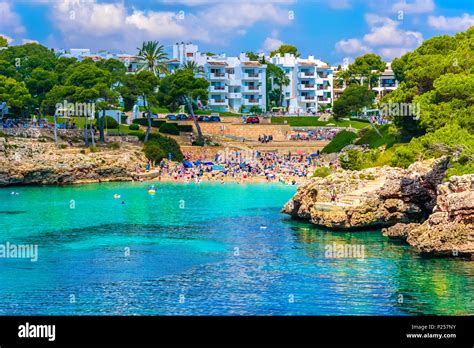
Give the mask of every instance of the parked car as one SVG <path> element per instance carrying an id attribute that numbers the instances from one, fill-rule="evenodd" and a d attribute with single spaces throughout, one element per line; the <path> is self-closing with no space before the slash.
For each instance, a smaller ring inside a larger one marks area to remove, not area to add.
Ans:
<path id="1" fill-rule="evenodd" d="M 189 117 L 188 116 L 188 115 L 181 113 L 177 115 L 177 119 L 180 120 L 187 120 L 191 118 Z"/>
<path id="2" fill-rule="evenodd" d="M 167 120 L 172 121 L 176 121 L 178 120 L 178 116 L 174 114 L 168 114 L 166 117 Z"/>
<path id="3" fill-rule="evenodd" d="M 203 122 L 208 122 L 210 121 L 210 117 L 205 115 L 200 116 L 198 117 L 198 121 Z"/>
<path id="4" fill-rule="evenodd" d="M 247 116 L 246 123 L 249 124 L 256 124 L 260 123 L 259 118 L 255 116 L 249 116 L 248 118 Z"/>
<path id="5" fill-rule="evenodd" d="M 212 122 L 221 122 L 221 118 L 218 116 L 216 116 L 211 114 L 210 118 L 209 116 L 209 121 Z"/>

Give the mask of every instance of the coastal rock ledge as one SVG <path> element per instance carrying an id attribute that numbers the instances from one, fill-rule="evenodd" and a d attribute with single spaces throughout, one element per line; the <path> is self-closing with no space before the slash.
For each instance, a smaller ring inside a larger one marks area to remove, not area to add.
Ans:
<path id="1" fill-rule="evenodd" d="M 136 179 L 137 174 L 135 170 L 137 165 L 145 166 L 146 158 L 138 145 L 125 143 L 117 150 L 105 148 L 95 153 L 79 148 L 72 148 L 58 149 L 52 142 L 40 142 L 34 139 L 11 138 L 7 139 L 0 137 L 0 187 L 14 185 L 61 185 L 65 184 L 113 181 L 130 181 Z"/>
<path id="2" fill-rule="evenodd" d="M 428 219 L 421 224 L 398 224 L 383 230 L 383 234 L 392 238 L 398 238 L 403 239 L 422 253 L 432 254 L 442 256 L 467 256 L 473 258 L 474 254 L 474 174 L 451 177 L 447 183 L 438 185 L 437 190 L 437 203 Z"/>
<path id="3" fill-rule="evenodd" d="M 408 169 L 395 168 L 391 167 L 371 168 L 360 171 L 339 171 L 325 178 L 313 178 L 299 188 L 296 194 L 284 207 L 282 211 L 294 217 L 307 220 L 316 225 L 333 229 L 356 229 L 382 227 L 387 227 L 400 223 L 423 222 L 432 211 L 436 203 L 436 186 L 442 182 L 447 166 L 447 158 L 443 158 L 436 160 L 429 160 L 412 164 Z M 331 199 L 335 191 L 336 201 Z"/>
<path id="4" fill-rule="evenodd" d="M 442 183 L 447 166 L 447 158 L 414 163 L 407 169 L 386 167 L 368 169 L 356 172 L 352 171 L 341 171 L 324 178 L 314 178 L 299 188 L 297 193 L 284 207 L 282 211 L 296 218 L 303 219 L 322 227 L 347 230 L 364 228 L 383 227 L 382 234 L 390 238 L 404 240 L 421 253 L 439 256 L 460 256 L 474 258 L 474 174 L 451 177 L 448 182 Z M 336 192 L 336 201 L 331 201 L 331 192 Z"/>

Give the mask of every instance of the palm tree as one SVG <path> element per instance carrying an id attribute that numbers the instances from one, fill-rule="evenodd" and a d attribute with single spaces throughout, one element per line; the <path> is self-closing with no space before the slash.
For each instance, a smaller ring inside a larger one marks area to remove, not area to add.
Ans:
<path id="1" fill-rule="evenodd" d="M 342 70 L 337 73 L 337 80 L 338 80 L 342 82 L 342 87 L 345 88 L 353 81 L 353 75 L 351 71 L 347 70 Z"/>
<path id="2" fill-rule="evenodd" d="M 199 65 L 194 61 L 187 61 L 183 64 L 182 64 L 180 68 L 184 70 L 188 70 L 192 72 L 194 74 L 192 75 L 197 75 L 202 76 L 204 73 L 204 67 Z"/>
<path id="3" fill-rule="evenodd" d="M 274 79 L 275 83 L 279 86 L 279 106 L 283 105 L 284 94 L 283 93 L 283 88 L 284 86 L 288 86 L 290 83 L 290 79 L 282 69 L 279 69 L 277 73 L 275 74 Z"/>
<path id="4" fill-rule="evenodd" d="M 164 51 L 164 46 L 160 45 L 158 41 L 147 41 L 142 43 L 142 48 L 137 48 L 139 52 L 137 56 L 140 60 L 142 65 L 139 71 L 147 70 L 151 72 L 159 78 L 159 73 L 167 73 L 168 69 L 165 62 L 168 58 L 168 55 Z"/>

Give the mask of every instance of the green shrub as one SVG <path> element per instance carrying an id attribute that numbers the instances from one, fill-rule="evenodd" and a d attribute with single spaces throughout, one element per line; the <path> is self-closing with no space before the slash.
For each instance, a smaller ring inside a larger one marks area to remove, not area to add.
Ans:
<path id="1" fill-rule="evenodd" d="M 340 163 L 342 168 L 348 170 L 358 170 L 362 169 L 363 163 L 363 154 L 361 151 L 352 149 L 347 151 L 339 156 Z"/>
<path id="2" fill-rule="evenodd" d="M 164 124 L 167 122 L 164 120 L 152 120 L 152 127 L 155 128 L 159 128 Z"/>
<path id="3" fill-rule="evenodd" d="M 141 125 L 141 126 L 148 127 L 148 120 L 145 116 L 145 118 L 141 118 L 135 119 L 131 122 L 134 124 Z M 164 120 L 151 119 L 151 126 L 154 128 L 160 128 L 160 126 L 167 122 Z"/>
<path id="4" fill-rule="evenodd" d="M 98 148 L 95 146 L 90 146 L 89 149 L 91 153 L 95 153 L 98 152 Z"/>
<path id="5" fill-rule="evenodd" d="M 68 146 L 65 144 L 60 144 L 59 147 L 61 149 L 66 149 Z"/>
<path id="6" fill-rule="evenodd" d="M 361 145 L 367 144 L 369 148 L 376 148 L 384 145 L 388 148 L 394 145 L 399 139 L 398 135 L 390 125 L 384 125 L 378 128 L 378 129 L 382 135 L 382 137 L 372 128 L 365 128 L 359 132 L 360 140 L 359 138 L 354 144 Z"/>
<path id="7" fill-rule="evenodd" d="M 113 129 L 114 129 L 118 128 L 119 124 L 118 123 L 114 118 L 110 116 L 106 116 L 104 124 L 104 128 Z M 99 118 L 99 123 L 96 124 L 99 124 L 104 121 L 103 118 L 104 118 L 103 116 Z"/>
<path id="8" fill-rule="evenodd" d="M 180 132 L 193 132 L 193 126 L 191 125 L 178 125 L 178 128 Z"/>
<path id="9" fill-rule="evenodd" d="M 165 123 L 161 125 L 159 129 L 160 133 L 163 133 L 173 135 L 179 135 L 179 131 L 178 127 L 176 123 Z"/>
<path id="10" fill-rule="evenodd" d="M 137 118 L 132 121 L 133 124 L 137 124 L 143 126 L 148 126 L 148 119 L 146 118 Z"/>
<path id="11" fill-rule="evenodd" d="M 147 159 L 151 160 L 155 164 L 160 162 L 163 158 L 167 158 L 167 154 L 160 145 L 156 142 L 147 142 L 144 146 L 143 150 Z"/>
<path id="12" fill-rule="evenodd" d="M 416 161 L 416 153 L 411 149 L 407 147 L 403 146 L 396 149 L 392 158 L 391 163 L 392 166 L 407 168 L 408 166 Z"/>
<path id="13" fill-rule="evenodd" d="M 132 131 L 127 134 L 130 136 L 137 136 L 141 142 L 142 141 L 143 141 L 145 137 L 145 133 L 146 132 L 138 130 L 140 131 Z"/>
<path id="14" fill-rule="evenodd" d="M 321 177 L 323 178 L 329 176 L 331 173 L 331 168 L 329 167 L 319 167 L 314 171 L 313 176 L 314 177 Z"/>
<path id="15" fill-rule="evenodd" d="M 133 124 L 129 125 L 129 130 L 131 131 L 135 131 L 139 130 L 139 125 L 137 124 Z"/>
<path id="16" fill-rule="evenodd" d="M 452 161 L 450 161 L 450 164 L 448 170 L 447 170 L 445 179 L 447 180 L 449 177 L 454 176 L 458 176 L 466 174 L 473 174 L 474 172 L 474 161 L 470 160 L 469 162 L 463 163 Z"/>
<path id="17" fill-rule="evenodd" d="M 332 141 L 323 148 L 322 153 L 333 153 L 338 152 L 344 148 L 345 146 L 350 145 L 357 136 L 355 133 L 348 131 L 341 131 L 336 135 Z"/>
<path id="18" fill-rule="evenodd" d="M 154 133 L 151 133 L 149 137 L 148 143 L 155 143 L 159 145 L 164 151 L 167 158 L 169 153 L 171 153 L 173 161 L 177 161 L 179 162 L 183 160 L 183 155 L 180 148 L 179 144 L 173 139 L 169 137 Z"/>

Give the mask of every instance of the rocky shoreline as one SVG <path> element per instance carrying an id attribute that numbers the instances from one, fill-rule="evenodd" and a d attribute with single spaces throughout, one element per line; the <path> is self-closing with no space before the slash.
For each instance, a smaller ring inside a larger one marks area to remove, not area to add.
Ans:
<path id="1" fill-rule="evenodd" d="M 96 152 L 84 148 L 64 146 L 64 148 L 59 148 L 52 142 L 48 140 L 42 142 L 37 139 L 23 138 L 11 138 L 0 137 L 0 186 L 27 185 L 57 185 L 114 181 L 129 181 L 137 179 L 140 175 L 136 171 L 137 164 L 143 168 L 146 163 L 146 159 L 138 144 L 124 142 L 117 148 L 106 146 L 99 147 Z"/>
<path id="2" fill-rule="evenodd" d="M 352 230 L 382 228 L 385 236 L 404 240 L 417 249 L 420 253 L 441 256 L 461 256 L 474 257 L 474 174 L 451 177 L 447 183 L 443 183 L 448 161 L 445 157 L 435 160 L 429 160 L 415 163 L 406 169 L 387 167 L 366 169 L 361 171 L 339 171 L 325 178 L 314 178 L 300 187 L 294 196 L 281 211 L 293 217 L 305 220 L 321 227 L 338 230 Z"/>

